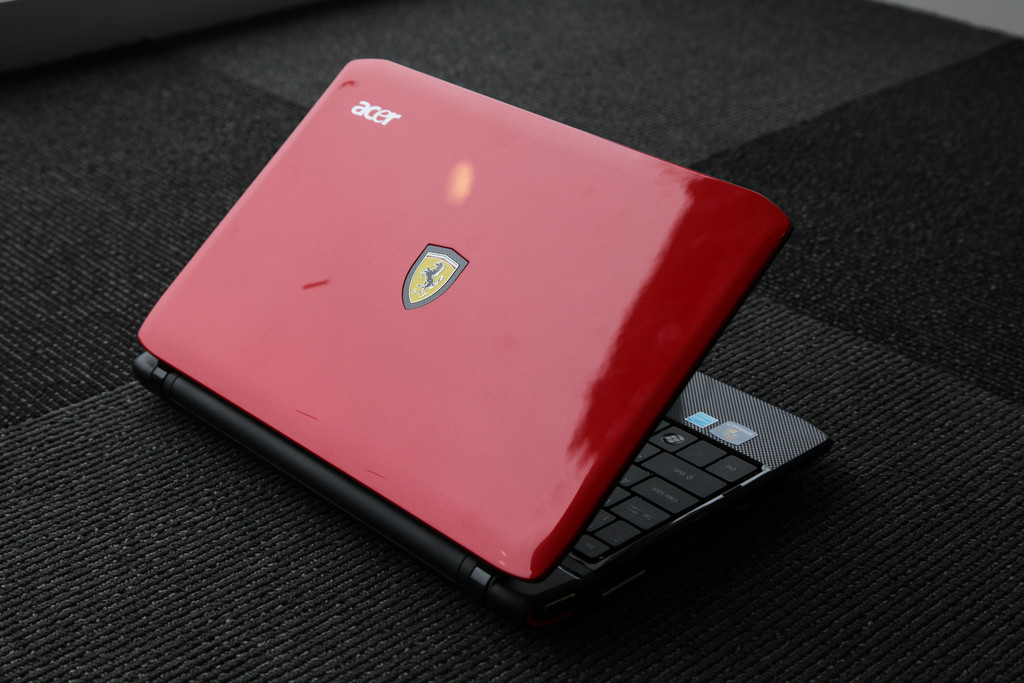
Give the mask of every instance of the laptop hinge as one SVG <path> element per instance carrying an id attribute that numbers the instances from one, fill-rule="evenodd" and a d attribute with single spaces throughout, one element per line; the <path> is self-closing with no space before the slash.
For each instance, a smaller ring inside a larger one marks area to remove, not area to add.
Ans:
<path id="1" fill-rule="evenodd" d="M 158 360 L 151 354 L 144 352 L 135 358 L 132 365 L 133 372 L 139 381 L 148 389 L 159 396 L 163 397 L 163 384 L 168 375 L 167 371 L 160 367 Z"/>
<path id="2" fill-rule="evenodd" d="M 457 587 L 462 591 L 477 600 L 483 601 L 487 590 L 494 579 L 494 574 L 487 569 L 473 557 L 466 556 L 459 568 L 457 576 Z"/>

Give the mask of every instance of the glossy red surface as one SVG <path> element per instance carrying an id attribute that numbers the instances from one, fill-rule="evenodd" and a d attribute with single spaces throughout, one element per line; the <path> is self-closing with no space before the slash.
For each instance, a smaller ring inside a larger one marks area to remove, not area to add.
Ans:
<path id="1" fill-rule="evenodd" d="M 361 61 L 349 64 L 157 304 L 139 334 L 147 350 L 355 478 L 491 564 L 519 578 L 537 578 L 553 566 L 613 482 L 651 422 L 691 371 L 789 228 L 784 214 L 760 196 L 387 62 Z M 428 244 L 452 248 L 468 261 L 458 280 L 428 304 L 406 311 L 401 294 L 407 273 Z M 384 124 L 351 111 L 362 102 L 399 114 Z"/>

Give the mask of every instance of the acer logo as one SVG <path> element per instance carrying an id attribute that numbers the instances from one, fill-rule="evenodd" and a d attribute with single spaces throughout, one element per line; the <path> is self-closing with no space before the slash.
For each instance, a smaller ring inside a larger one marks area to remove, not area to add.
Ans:
<path id="1" fill-rule="evenodd" d="M 383 126 L 395 119 L 401 118 L 400 114 L 381 108 L 383 107 L 370 105 L 368 101 L 360 101 L 356 106 L 351 109 L 352 114 L 363 117 L 367 119 Z"/>

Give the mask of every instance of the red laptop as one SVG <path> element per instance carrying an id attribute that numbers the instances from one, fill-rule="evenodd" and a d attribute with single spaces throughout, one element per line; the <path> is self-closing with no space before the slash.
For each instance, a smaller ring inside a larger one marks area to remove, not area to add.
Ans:
<path id="1" fill-rule="evenodd" d="M 693 371 L 782 241 L 790 223 L 778 208 L 756 193 L 665 162 L 392 63 L 366 60 L 350 62 L 165 293 L 141 327 L 136 373 L 154 391 L 203 419 L 420 557 L 497 611 L 537 624 L 561 618 L 641 567 L 645 551 L 791 462 L 828 447 L 825 435 L 802 420 Z"/>

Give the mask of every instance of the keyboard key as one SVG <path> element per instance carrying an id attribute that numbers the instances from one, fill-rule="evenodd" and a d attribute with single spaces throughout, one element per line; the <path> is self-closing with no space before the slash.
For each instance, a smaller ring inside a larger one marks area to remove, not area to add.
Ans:
<path id="1" fill-rule="evenodd" d="M 652 477 L 633 487 L 633 492 L 653 502 L 657 505 L 671 513 L 678 514 L 696 505 L 699 501 L 694 497 L 656 477 Z"/>
<path id="2" fill-rule="evenodd" d="M 645 468 L 663 477 L 669 482 L 680 487 L 701 498 L 706 498 L 725 487 L 725 482 L 703 471 L 675 456 L 668 454 L 662 454 L 645 463 Z"/>
<path id="3" fill-rule="evenodd" d="M 602 509 L 595 516 L 587 528 L 587 532 L 592 532 L 602 527 L 615 520 L 617 518 L 612 513 L 606 510 Z"/>
<path id="4" fill-rule="evenodd" d="M 684 449 L 677 454 L 680 457 L 699 467 L 704 467 L 726 455 L 726 451 L 706 441 L 699 441 Z"/>
<path id="5" fill-rule="evenodd" d="M 592 560 L 596 559 L 605 553 L 610 549 L 609 546 L 590 535 L 583 535 L 574 547 L 574 550 L 587 559 Z"/>
<path id="6" fill-rule="evenodd" d="M 722 478 L 729 482 L 735 482 L 753 472 L 757 469 L 755 466 L 733 455 L 731 455 L 708 467 L 708 471 Z"/>
<path id="7" fill-rule="evenodd" d="M 604 502 L 603 507 L 609 507 L 629 497 L 629 491 L 619 486 L 617 486 Z"/>
<path id="8" fill-rule="evenodd" d="M 634 496 L 614 507 L 612 511 L 632 524 L 646 530 L 650 529 L 669 518 L 668 514 L 651 503 L 639 497 Z"/>
<path id="9" fill-rule="evenodd" d="M 640 534 L 640 530 L 626 522 L 621 520 L 613 523 L 595 533 L 595 536 L 602 541 L 613 547 L 617 547 L 630 540 Z"/>
<path id="10" fill-rule="evenodd" d="M 628 488 L 649 476 L 649 473 L 645 470 L 635 465 L 631 465 L 619 483 L 620 486 Z"/>
<path id="11" fill-rule="evenodd" d="M 664 452 L 655 445 L 650 443 L 646 443 L 632 462 L 636 463 L 640 463 L 662 452 Z"/>
<path id="12" fill-rule="evenodd" d="M 676 452 L 684 447 L 697 441 L 697 437 L 677 427 L 671 427 L 661 431 L 651 437 L 648 441 L 653 444 L 666 451 L 672 452 Z"/>

